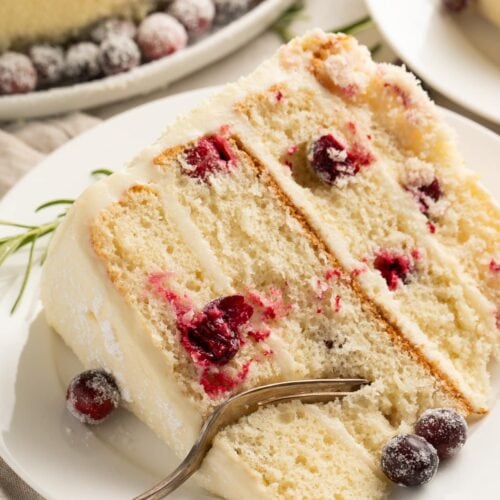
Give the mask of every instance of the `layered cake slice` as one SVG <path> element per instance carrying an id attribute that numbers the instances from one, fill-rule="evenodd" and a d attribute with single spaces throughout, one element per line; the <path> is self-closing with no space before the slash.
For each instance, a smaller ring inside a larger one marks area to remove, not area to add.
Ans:
<path id="1" fill-rule="evenodd" d="M 371 384 L 343 399 L 319 406 L 295 402 L 264 408 L 221 431 L 197 478 L 208 490 L 227 498 L 384 498 L 390 487 L 378 468 L 379 451 L 390 436 L 408 431 L 425 409 L 446 406 L 468 415 L 480 415 L 488 410 L 489 387 L 488 366 L 497 350 L 498 335 L 495 324 L 498 277 L 486 261 L 498 262 L 498 208 L 461 162 L 449 133 L 425 94 L 403 69 L 374 64 L 353 38 L 314 31 L 286 46 L 254 72 L 180 119 L 124 170 L 92 186 L 76 202 L 54 237 L 44 271 L 42 296 L 47 319 L 87 367 L 102 367 L 115 377 L 126 405 L 182 457 L 194 442 L 202 422 L 217 404 L 235 393 L 254 386 L 289 379 L 331 377 L 365 377 Z"/>

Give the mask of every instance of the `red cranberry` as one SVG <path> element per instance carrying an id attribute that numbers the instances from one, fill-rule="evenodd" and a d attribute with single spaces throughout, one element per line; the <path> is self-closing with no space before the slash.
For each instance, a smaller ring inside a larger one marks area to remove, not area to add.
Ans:
<path id="1" fill-rule="evenodd" d="M 6 52 L 0 56 L 0 94 L 14 94 L 30 92 L 35 89 L 37 81 L 37 76 L 35 68 L 33 64 L 27 56 L 23 54 L 15 52 Z"/>
<path id="2" fill-rule="evenodd" d="M 182 24 L 170 15 L 162 13 L 154 13 L 143 20 L 139 27 L 137 35 L 137 42 L 145 59 L 149 61 L 159 59 L 175 52 L 186 46 L 188 37 L 185 29 Z"/>
<path id="3" fill-rule="evenodd" d="M 99 61 L 104 74 L 111 75 L 127 71 L 139 65 L 140 61 L 140 52 L 135 42 L 131 39 L 122 35 L 114 35 L 107 38 L 100 44 L 99 51 Z"/>
<path id="4" fill-rule="evenodd" d="M 193 325 L 188 327 L 183 340 L 184 346 L 190 351 L 194 348 L 196 352 L 202 359 L 218 365 L 223 365 L 229 362 L 236 354 L 240 347 L 240 340 L 239 331 L 249 320 L 253 313 L 253 308 L 245 302 L 244 296 L 234 295 L 215 300 L 206 305 L 200 316 Z"/>
<path id="5" fill-rule="evenodd" d="M 111 18 L 101 22 L 91 31 L 90 36 L 95 43 L 99 44 L 110 36 L 119 35 L 132 39 L 136 36 L 136 28 L 133 22 L 123 19 Z"/>
<path id="6" fill-rule="evenodd" d="M 349 150 L 331 134 L 327 134 L 322 136 L 313 143 L 308 154 L 308 159 L 312 167 L 318 176 L 327 184 L 334 184 L 337 179 L 348 176 L 353 176 L 358 173 L 361 167 L 368 165 L 375 160 L 371 153 L 356 145 Z"/>
<path id="7" fill-rule="evenodd" d="M 190 35 L 196 37 L 206 32 L 211 28 L 215 14 L 215 9 L 212 0 L 175 0 L 168 6 L 168 13 L 182 23 Z"/>
<path id="8" fill-rule="evenodd" d="M 79 42 L 69 48 L 66 54 L 65 71 L 66 76 L 70 79 L 79 82 L 90 80 L 98 76 L 101 72 L 99 61 L 99 49 L 97 45 L 91 42 Z"/>
<path id="9" fill-rule="evenodd" d="M 462 447 L 465 443 L 467 436 L 467 423 L 463 416 L 451 409 L 442 408 L 426 410 L 415 425 L 415 433 L 425 439 L 436 449 L 440 459 L 448 458 L 454 456 Z"/>
<path id="10" fill-rule="evenodd" d="M 442 0 L 442 3 L 443 7 L 450 11 L 454 12 L 458 12 L 463 10 L 467 7 L 468 3 L 468 0 Z"/>
<path id="11" fill-rule="evenodd" d="M 63 48 L 44 44 L 35 45 L 30 48 L 29 54 L 37 73 L 38 86 L 42 87 L 56 84 L 63 80 L 65 63 L 64 62 L 64 54 L 62 49 Z"/>
<path id="12" fill-rule="evenodd" d="M 83 423 L 90 424 L 97 424 L 103 421 L 112 411 L 118 407 L 120 400 L 120 393 L 114 378 L 109 374 L 101 370 L 89 370 L 83 372 L 72 379 L 68 387 L 66 397 L 67 403 L 67 407 L 71 414 Z"/>
<path id="13" fill-rule="evenodd" d="M 397 289 L 399 282 L 405 282 L 407 277 L 411 270 L 409 258 L 403 255 L 393 254 L 385 250 L 377 254 L 374 261 L 374 268 L 378 270 L 386 281 L 388 286 L 391 291 Z"/>
<path id="14" fill-rule="evenodd" d="M 200 139 L 196 145 L 186 150 L 184 153 L 186 161 L 189 167 L 184 167 L 184 172 L 188 175 L 206 180 L 209 174 L 228 169 L 231 164 L 235 162 L 236 158 L 232 150 L 230 143 L 224 138 L 218 135 L 212 135 Z"/>
<path id="15" fill-rule="evenodd" d="M 249 10 L 254 0 L 214 0 L 216 14 L 215 15 L 215 23 L 219 25 L 223 25 L 228 23 L 233 20 L 242 15 Z"/>
<path id="16" fill-rule="evenodd" d="M 381 467 L 385 475 L 392 481 L 404 486 L 418 486 L 429 482 L 435 474 L 437 470 L 439 462 L 439 458 L 435 448 L 423 438 L 415 435 L 401 435 L 392 438 L 382 450 L 381 461 Z"/>

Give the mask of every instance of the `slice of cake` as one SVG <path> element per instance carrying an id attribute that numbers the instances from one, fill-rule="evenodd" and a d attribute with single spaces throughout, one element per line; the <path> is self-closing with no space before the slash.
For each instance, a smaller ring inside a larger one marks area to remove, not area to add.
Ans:
<path id="1" fill-rule="evenodd" d="M 319 406 L 295 402 L 264 408 L 220 432 L 197 477 L 207 489 L 226 498 L 385 498 L 389 487 L 378 466 L 379 451 L 391 435 L 409 431 L 424 409 L 446 406 L 472 416 L 487 412 L 490 387 L 487 367 L 499 348 L 495 319 L 498 297 L 499 209 L 458 157 L 450 132 L 416 81 L 401 68 L 372 63 L 367 50 L 350 37 L 313 32 L 288 44 L 247 78 L 241 80 L 174 123 L 157 142 L 133 161 L 127 170 L 95 184 L 80 197 L 56 233 L 44 270 L 42 296 L 48 321 L 87 367 L 100 367 L 114 374 L 127 407 L 146 423 L 182 457 L 193 444 L 204 418 L 226 397 L 250 387 L 281 380 L 317 377 L 365 377 L 372 384 L 343 399 Z"/>

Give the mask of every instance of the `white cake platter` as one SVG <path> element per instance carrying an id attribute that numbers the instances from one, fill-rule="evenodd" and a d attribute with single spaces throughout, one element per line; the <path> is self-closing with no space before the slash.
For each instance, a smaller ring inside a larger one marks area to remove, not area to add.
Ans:
<path id="1" fill-rule="evenodd" d="M 456 15 L 441 9 L 441 0 L 419 0 L 405 1 L 383 0 L 366 0 L 367 7 L 384 37 L 401 59 L 428 84 L 441 93 L 458 104 L 483 117 L 496 123 L 500 123 L 500 29 L 482 17 L 473 7 Z"/>
<path id="2" fill-rule="evenodd" d="M 170 450 L 142 423 L 125 410 L 119 410 L 100 426 L 86 427 L 74 419 L 65 409 L 65 389 L 70 379 L 82 369 L 75 357 L 45 322 L 39 299 L 40 267 L 36 265 L 20 307 L 13 316 L 9 313 L 20 283 L 27 257 L 26 253 L 11 257 L 0 270 L 0 456 L 28 483 L 46 498 L 56 500 L 120 500 L 131 497 L 146 489 L 175 467 L 178 461 Z M 156 138 L 167 123 L 194 106 L 213 92 L 213 88 L 181 94 L 146 104 L 110 119 L 73 140 L 49 156 L 17 184 L 5 197 L 0 205 L 0 218 L 32 224 L 51 220 L 58 210 L 34 214 L 34 208 L 50 199 L 75 197 L 91 183 L 90 172 L 98 168 L 120 169 L 124 163 Z M 444 464 L 433 481 L 424 488 L 412 490 L 396 488 L 394 498 L 428 500 L 484 498 L 498 498 L 498 451 L 495 443 L 500 443 L 500 405 L 497 404 L 489 415 L 473 426 L 467 445 L 456 459 Z M 476 170 L 486 186 L 500 199 L 500 171 L 497 166 L 500 155 L 500 138 L 486 129 L 456 114 L 443 110 L 446 120 L 457 132 L 460 147 L 469 165 Z M 197 500 L 212 498 L 190 481 L 170 498 Z M 497 395 L 500 391 L 500 375 L 495 380 Z"/>
<path id="3" fill-rule="evenodd" d="M 142 65 L 127 72 L 88 82 L 18 95 L 0 96 L 0 121 L 24 118 L 46 116 L 76 110 L 81 110 L 99 106 L 150 92 L 193 72 L 231 53 L 249 41 L 273 23 L 285 9 L 292 4 L 294 0 L 265 0 L 240 18 L 184 49 L 162 59 Z"/>

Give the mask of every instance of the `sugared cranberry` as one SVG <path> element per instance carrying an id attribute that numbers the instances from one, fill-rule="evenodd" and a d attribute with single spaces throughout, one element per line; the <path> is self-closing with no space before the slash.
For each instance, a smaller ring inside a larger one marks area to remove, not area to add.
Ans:
<path id="1" fill-rule="evenodd" d="M 468 0 L 442 0 L 442 3 L 443 7 L 450 11 L 454 12 L 458 12 L 463 10 L 467 7 L 468 3 Z"/>
<path id="2" fill-rule="evenodd" d="M 116 383 L 112 376 L 104 371 L 100 370 L 89 370 L 83 372 L 72 379 L 68 387 L 66 397 L 67 403 L 67 407 L 71 414 L 83 423 L 90 424 L 97 424 L 103 421 L 112 411 L 118 407 L 120 400 L 120 394 Z"/>
<path id="3" fill-rule="evenodd" d="M 211 28 L 215 14 L 215 9 L 212 0 L 175 0 L 168 6 L 168 13 L 179 21 L 186 29 L 190 36 L 196 37 L 206 32 Z"/>
<path id="4" fill-rule="evenodd" d="M 404 486 L 418 486 L 429 482 L 435 474 L 437 470 L 439 462 L 439 458 L 435 448 L 423 438 L 415 435 L 402 435 L 392 438 L 382 450 L 381 461 L 381 467 L 384 473 L 391 481 Z"/>
<path id="5" fill-rule="evenodd" d="M 61 47 L 53 46 L 45 44 L 40 44 L 38 45 L 34 45 L 30 48 L 29 55 L 37 72 L 38 82 L 38 86 L 42 87 L 59 83 L 63 79 L 65 63 L 63 51 Z"/>
<path id="6" fill-rule="evenodd" d="M 245 302 L 244 296 L 234 295 L 215 300 L 206 305 L 200 316 L 193 325 L 188 327 L 182 340 L 184 345 L 188 351 L 195 349 L 196 353 L 202 359 L 218 365 L 224 365 L 234 357 L 240 348 L 240 328 L 248 322 L 253 313 L 253 308 Z"/>
<path id="7" fill-rule="evenodd" d="M 132 39 L 136 36 L 137 31 L 134 23 L 128 20 L 113 18 L 101 22 L 91 31 L 90 36 L 95 43 L 99 44 L 110 36 L 119 35 Z"/>
<path id="8" fill-rule="evenodd" d="M 228 23 L 233 20 L 242 15 L 249 10 L 254 0 L 214 0 L 216 14 L 215 17 L 215 23 L 219 25 L 223 25 Z"/>
<path id="9" fill-rule="evenodd" d="M 410 262 L 409 258 L 403 255 L 399 255 L 388 251 L 381 251 L 376 256 L 374 262 L 374 268 L 378 270 L 386 281 L 388 286 L 391 291 L 397 289 L 399 282 L 405 282 L 407 277 L 411 270 Z"/>
<path id="10" fill-rule="evenodd" d="M 15 52 L 6 52 L 0 56 L 0 94 L 14 94 L 30 92 L 35 89 L 37 81 L 37 76 L 35 68 L 33 64 L 28 57 L 23 54 Z"/>
<path id="11" fill-rule="evenodd" d="M 171 16 L 164 13 L 154 13 L 143 20 L 139 27 L 137 35 L 137 42 L 145 59 L 150 61 L 162 58 L 175 52 L 186 46 L 188 37 L 184 26 Z"/>
<path id="12" fill-rule="evenodd" d="M 90 80 L 98 76 L 101 72 L 99 61 L 99 49 L 97 45 L 91 42 L 79 42 L 69 48 L 66 54 L 65 69 L 65 73 L 68 78 L 77 82 Z"/>
<path id="13" fill-rule="evenodd" d="M 349 176 L 353 176 L 358 173 L 361 167 L 371 164 L 374 159 L 371 153 L 358 146 L 353 147 L 349 150 L 331 134 L 327 134 L 322 136 L 314 142 L 312 144 L 309 151 L 308 158 L 310 164 L 318 176 L 327 184 L 334 184 L 340 178 Z"/>
<path id="14" fill-rule="evenodd" d="M 212 135 L 201 138 L 196 145 L 186 150 L 184 154 L 187 165 L 184 165 L 184 172 L 188 175 L 206 180 L 209 175 L 216 172 L 226 170 L 229 166 L 235 162 L 236 158 L 233 152 L 230 144 L 224 137 L 217 135 Z"/>
<path id="15" fill-rule="evenodd" d="M 127 71 L 139 65 L 140 61 L 140 52 L 135 42 L 131 39 L 122 35 L 112 35 L 104 40 L 100 45 L 99 50 L 99 61 L 104 74 L 111 75 Z"/>
<path id="16" fill-rule="evenodd" d="M 430 409 L 424 412 L 418 421 L 415 426 L 415 433 L 425 439 L 436 449 L 440 459 L 448 458 L 454 456 L 464 445 L 467 438 L 467 423 L 463 416 L 451 409 L 441 408 L 436 409 Z"/>

